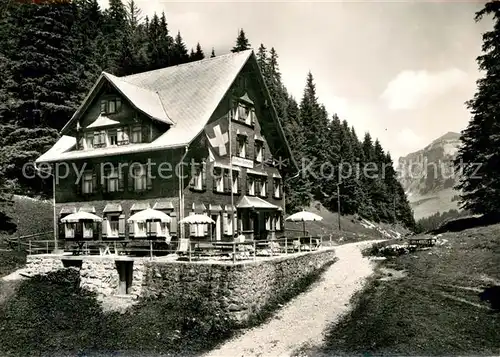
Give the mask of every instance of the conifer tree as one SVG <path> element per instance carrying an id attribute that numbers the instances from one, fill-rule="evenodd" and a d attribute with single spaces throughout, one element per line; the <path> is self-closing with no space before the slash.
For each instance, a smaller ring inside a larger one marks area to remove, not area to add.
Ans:
<path id="1" fill-rule="evenodd" d="M 270 83 L 269 73 L 268 68 L 268 62 L 267 51 L 266 47 L 262 44 L 261 43 L 256 54 L 257 62 L 262 73 L 267 86 L 269 87 Z"/>
<path id="2" fill-rule="evenodd" d="M 179 31 L 176 36 L 174 40 L 173 49 L 173 60 L 172 65 L 176 65 L 188 62 L 189 60 L 189 55 L 186 47 L 181 36 L 180 31 Z"/>
<path id="3" fill-rule="evenodd" d="M 457 188 L 462 191 L 461 200 L 462 208 L 477 214 L 497 213 L 500 209 L 500 153 L 498 149 L 500 145 L 500 104 L 499 100 L 500 70 L 499 62 L 500 52 L 500 43 L 498 39 L 500 35 L 500 1 L 488 1 L 475 17 L 476 21 L 480 21 L 483 17 L 489 15 L 493 17 L 494 23 L 493 29 L 483 34 L 482 54 L 477 59 L 481 71 L 485 72 L 485 76 L 477 81 L 477 90 L 473 99 L 466 103 L 468 108 L 471 112 L 472 118 L 467 127 L 461 134 L 462 145 L 459 150 L 455 163 L 462 172 L 461 180 Z"/>
<path id="4" fill-rule="evenodd" d="M 193 55 L 193 60 L 197 61 L 200 60 L 204 59 L 205 57 L 204 53 L 199 42 L 198 42 L 196 46 L 196 50 Z"/>
<path id="5" fill-rule="evenodd" d="M 239 32 L 238 37 L 237 37 L 235 46 L 232 48 L 231 52 L 238 52 L 250 49 L 251 47 L 249 41 L 246 37 L 246 35 L 243 29 L 242 28 Z"/>

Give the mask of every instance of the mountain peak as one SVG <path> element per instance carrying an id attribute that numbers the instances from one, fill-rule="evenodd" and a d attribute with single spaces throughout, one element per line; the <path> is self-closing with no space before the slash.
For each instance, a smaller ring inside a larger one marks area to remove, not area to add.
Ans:
<path id="1" fill-rule="evenodd" d="M 449 132 L 434 140 L 433 143 L 436 142 L 447 140 L 459 140 L 461 134 L 459 133 L 449 131 Z"/>

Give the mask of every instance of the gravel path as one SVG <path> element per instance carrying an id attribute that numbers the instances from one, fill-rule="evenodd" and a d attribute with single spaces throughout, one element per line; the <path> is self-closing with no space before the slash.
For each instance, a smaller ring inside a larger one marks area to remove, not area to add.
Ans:
<path id="1" fill-rule="evenodd" d="M 224 344 L 219 348 L 204 356 L 208 357 L 273 356 L 291 356 L 294 351 L 303 346 L 320 346 L 323 340 L 323 334 L 331 324 L 339 319 L 342 315 L 348 311 L 350 299 L 355 292 L 361 289 L 367 277 L 371 275 L 373 271 L 372 263 L 361 255 L 361 248 L 379 241 L 366 241 L 342 245 L 336 248 L 336 255 L 340 259 L 324 273 L 320 281 L 316 282 L 309 290 L 293 299 L 280 310 L 271 320 L 264 324 L 248 330 Z"/>

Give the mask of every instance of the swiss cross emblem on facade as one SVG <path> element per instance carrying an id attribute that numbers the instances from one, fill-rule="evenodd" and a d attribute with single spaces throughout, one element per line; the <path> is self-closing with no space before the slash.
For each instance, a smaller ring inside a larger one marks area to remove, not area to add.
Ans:
<path id="1" fill-rule="evenodd" d="M 205 131 L 208 140 L 211 146 L 214 150 L 214 153 L 221 157 L 225 156 L 229 154 L 229 141 L 228 122 L 227 118 L 222 118 L 206 126 Z"/>

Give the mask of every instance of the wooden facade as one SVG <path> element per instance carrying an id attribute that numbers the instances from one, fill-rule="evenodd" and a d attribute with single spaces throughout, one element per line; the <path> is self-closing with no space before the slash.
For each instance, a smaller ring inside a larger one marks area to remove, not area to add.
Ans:
<path id="1" fill-rule="evenodd" d="M 55 193 L 56 207 L 60 219 L 69 213 L 82 209 L 92 211 L 104 219 L 101 229 L 93 234 L 92 239 L 123 239 L 140 238 L 138 232 L 143 229 L 125 222 L 135 211 L 148 207 L 160 209 L 174 218 L 168 228 L 169 235 L 226 240 L 232 239 L 240 233 L 250 238 L 271 238 L 284 227 L 283 217 L 285 201 L 283 186 L 283 179 L 290 168 L 277 167 L 276 162 L 289 158 L 289 152 L 277 134 L 275 114 L 253 55 L 241 70 L 211 116 L 206 126 L 222 118 L 231 119 L 229 141 L 231 145 L 233 176 L 229 174 L 229 155 L 221 160 L 213 155 L 213 149 L 204 131 L 197 134 L 187 147 L 146 150 L 124 154 L 104 154 L 86 158 L 63 161 L 69 169 L 67 176 L 58 180 Z M 76 138 L 77 144 L 73 150 L 106 150 L 100 147 L 146 144 L 155 140 L 169 129 L 170 125 L 152 120 L 134 108 L 133 103 L 109 85 L 104 85 L 85 110 L 77 124 L 68 131 Z M 204 213 L 214 219 L 216 225 L 201 227 L 179 227 L 177 221 L 193 213 Z M 266 201 L 270 207 L 245 208 L 234 210 L 244 197 L 256 202 Z M 246 121 L 240 116 L 235 115 L 238 106 L 245 107 L 252 117 Z M 132 142 L 132 132 L 141 126 L 140 142 Z M 68 228 L 60 223 L 58 235 L 66 239 Z M 162 227 L 158 225 L 147 231 L 161 237 Z M 143 182 L 142 169 L 133 170 L 141 165 L 148 169 Z M 103 138 L 91 139 L 93 132 L 103 133 Z M 92 128 L 93 123 L 99 124 L 100 119 L 104 126 Z M 110 178 L 110 170 L 120 171 Z M 140 179 L 132 177 L 140 171 Z M 105 106 L 107 101 L 112 101 L 110 107 Z M 113 133 L 111 138 L 106 136 L 109 131 Z M 244 145 L 245 153 L 240 154 Z"/>

